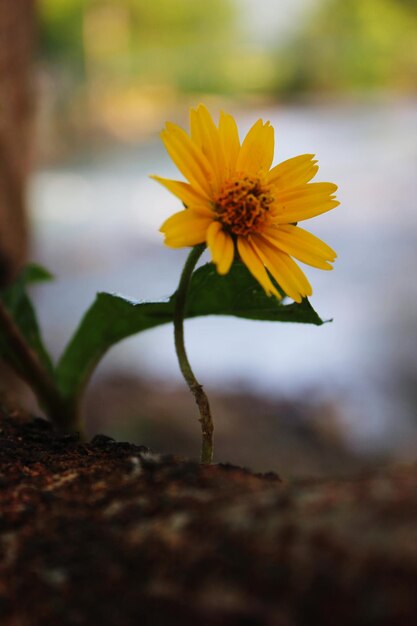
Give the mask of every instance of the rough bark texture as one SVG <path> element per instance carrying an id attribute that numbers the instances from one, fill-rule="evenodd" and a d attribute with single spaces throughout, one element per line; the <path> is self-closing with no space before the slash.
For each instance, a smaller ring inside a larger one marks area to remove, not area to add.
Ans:
<path id="1" fill-rule="evenodd" d="M 146 449 L 100 436 L 88 444 L 80 444 L 75 437 L 55 434 L 43 420 L 27 421 L 3 416 L 0 421 L 0 619 L 2 626 L 150 625 L 257 626 L 377 626 L 410 626 L 417 621 L 417 468 L 413 466 L 392 468 L 343 480 L 307 480 L 288 483 L 273 475 L 256 475 L 237 467 L 199 465 L 149 453 Z"/>
<path id="2" fill-rule="evenodd" d="M 27 231 L 25 205 L 25 184 L 29 168 L 32 115 L 32 92 L 31 67 L 34 35 L 34 0 L 0 0 L 0 285 L 11 280 L 24 260 L 27 246 Z"/>

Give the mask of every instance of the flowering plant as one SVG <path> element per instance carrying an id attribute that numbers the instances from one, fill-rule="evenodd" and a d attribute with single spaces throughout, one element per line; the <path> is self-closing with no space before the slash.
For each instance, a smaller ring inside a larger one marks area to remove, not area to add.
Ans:
<path id="1" fill-rule="evenodd" d="M 185 266 L 178 289 L 174 315 L 175 345 L 181 370 L 198 404 L 202 429 L 202 462 L 211 462 L 213 453 L 213 426 L 208 399 L 193 373 L 185 351 L 183 325 L 188 285 L 194 268 L 205 247 L 209 248 L 213 262 L 219 275 L 227 275 L 239 258 L 267 295 L 280 300 L 287 295 L 297 303 L 313 293 L 307 277 L 291 257 L 320 269 L 329 270 L 337 255 L 328 245 L 310 233 L 299 227 L 297 223 L 335 208 L 339 203 L 334 196 L 337 186 L 332 183 L 310 183 L 319 169 L 311 153 L 287 160 L 271 168 L 274 154 L 274 130 L 270 123 L 258 120 L 249 131 L 241 145 L 236 124 L 231 116 L 222 112 L 217 127 L 205 106 L 201 105 L 196 109 L 192 109 L 190 117 L 190 135 L 175 124 L 167 123 L 162 138 L 168 153 L 188 182 L 171 180 L 153 176 L 183 202 L 184 208 L 166 220 L 161 228 L 167 245 L 174 248 L 189 246 L 193 247 Z"/>
<path id="2" fill-rule="evenodd" d="M 99 293 L 57 363 L 53 364 L 44 345 L 36 315 L 27 292 L 28 284 L 52 278 L 47 271 L 34 264 L 25 268 L 14 284 L 0 292 L 0 356 L 31 386 L 47 416 L 62 429 L 83 431 L 80 409 L 83 391 L 95 367 L 108 349 L 124 338 L 165 323 L 173 322 L 176 349 L 181 370 L 198 404 L 202 429 L 202 463 L 211 463 L 213 456 L 213 424 L 208 400 L 189 363 L 184 342 L 184 319 L 206 315 L 230 315 L 249 319 L 318 324 L 323 323 L 306 298 L 313 293 L 309 281 L 294 259 L 320 269 L 329 270 L 337 254 L 327 245 L 297 224 L 334 208 L 339 204 L 334 195 L 337 188 L 333 183 L 311 183 L 318 170 L 317 163 L 310 154 L 295 157 L 272 167 L 274 148 L 274 131 L 269 122 L 256 121 L 241 143 L 235 121 L 230 115 L 222 113 L 217 127 L 204 105 L 191 110 L 191 134 L 169 122 L 161 136 L 170 156 L 186 179 L 182 182 L 153 176 L 182 201 L 184 208 L 166 220 L 161 228 L 169 247 L 192 247 L 176 291 L 166 302 L 136 302 L 113 294 Z M 210 250 L 212 262 L 194 269 L 206 247 Z"/>

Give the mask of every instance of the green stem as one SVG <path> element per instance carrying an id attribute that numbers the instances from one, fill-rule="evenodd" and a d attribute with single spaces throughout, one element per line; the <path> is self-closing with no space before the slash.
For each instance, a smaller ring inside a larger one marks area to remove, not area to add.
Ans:
<path id="1" fill-rule="evenodd" d="M 186 309 L 187 297 L 191 278 L 194 268 L 205 248 L 205 244 L 200 244 L 192 249 L 188 257 L 182 272 L 178 288 L 176 294 L 174 312 L 174 331 L 175 347 L 179 363 L 180 369 L 187 384 L 194 397 L 199 409 L 202 434 L 201 463 L 206 464 L 211 464 L 213 457 L 213 425 L 209 403 L 208 399 L 201 385 L 196 378 L 190 365 L 185 348 L 184 339 L 184 317 Z"/>
<path id="2" fill-rule="evenodd" d="M 0 325 L 6 336 L 10 347 L 17 357 L 16 363 L 8 359 L 9 364 L 17 374 L 21 378 L 28 384 L 35 394 L 39 403 L 44 409 L 49 418 L 60 427 L 66 430 L 79 430 L 82 436 L 81 424 L 74 406 L 63 398 L 50 374 L 40 361 L 36 353 L 27 342 L 25 338 L 4 304 L 0 300 Z"/>

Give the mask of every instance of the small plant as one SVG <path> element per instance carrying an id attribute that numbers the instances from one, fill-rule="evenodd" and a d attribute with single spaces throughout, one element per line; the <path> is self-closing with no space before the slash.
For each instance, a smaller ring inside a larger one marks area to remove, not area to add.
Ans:
<path id="1" fill-rule="evenodd" d="M 196 109 L 192 109 L 190 117 L 191 135 L 176 125 L 168 122 L 162 136 L 165 146 L 174 163 L 185 177 L 188 183 L 154 177 L 181 200 L 185 208 L 165 221 L 161 228 L 167 245 L 174 248 L 194 245 L 184 267 L 177 293 L 174 313 L 175 345 L 181 371 L 199 407 L 202 430 L 202 463 L 210 463 L 213 455 L 213 425 L 208 400 L 189 363 L 184 344 L 183 321 L 187 303 L 188 288 L 195 265 L 207 245 L 219 276 L 229 273 L 236 259 L 240 259 L 268 296 L 281 300 L 288 294 L 297 304 L 312 293 L 311 285 L 292 257 L 318 268 L 329 270 L 337 254 L 322 241 L 297 226 L 298 222 L 326 212 L 339 204 L 333 195 L 338 188 L 333 183 L 309 183 L 319 169 L 311 154 L 298 156 L 271 168 L 274 154 L 274 130 L 270 123 L 259 120 L 252 126 L 241 145 L 236 124 L 232 116 L 221 112 L 218 128 L 205 106 L 201 105 Z"/>
<path id="2" fill-rule="evenodd" d="M 108 293 L 98 293 L 57 364 L 53 364 L 44 346 L 35 312 L 27 293 L 29 284 L 52 278 L 47 271 L 36 265 L 26 267 L 15 282 L 0 293 L 0 355 L 32 388 L 47 416 L 61 429 L 83 433 L 80 411 L 82 396 L 93 370 L 110 347 L 127 337 L 162 324 L 174 322 L 175 346 L 181 371 L 198 404 L 202 433 L 201 463 L 211 463 L 213 456 L 213 423 L 208 400 L 189 363 L 184 342 L 184 319 L 207 315 L 228 315 L 257 320 L 306 323 L 319 325 L 323 322 L 307 300 L 313 291 L 305 275 L 292 258 L 321 269 L 330 270 L 336 253 L 318 238 L 299 227 L 297 223 L 333 209 L 339 204 L 334 196 L 337 186 L 331 183 L 311 183 L 319 168 L 311 154 L 294 157 L 271 168 L 274 150 L 274 131 L 269 122 L 256 121 L 241 144 L 235 120 L 222 112 L 217 128 L 205 106 L 191 110 L 191 135 L 172 123 L 167 123 L 162 138 L 170 156 L 188 182 L 154 177 L 182 201 L 184 208 L 166 221 L 161 228 L 168 247 L 192 247 L 182 272 L 177 291 L 166 302 L 138 302 Z M 213 261 L 194 269 L 207 246 Z M 288 295 L 294 302 L 285 303 Z"/>

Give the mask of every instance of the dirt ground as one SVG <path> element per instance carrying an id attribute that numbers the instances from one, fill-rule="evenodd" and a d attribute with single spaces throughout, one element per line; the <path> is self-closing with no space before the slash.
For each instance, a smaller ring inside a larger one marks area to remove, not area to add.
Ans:
<path id="1" fill-rule="evenodd" d="M 224 465 L 202 467 L 195 463 L 153 453 L 144 448 L 98 435 L 89 443 L 80 443 L 76 436 L 55 433 L 47 422 L 2 414 L 0 421 L 0 626 L 158 626 L 162 625 L 207 626 L 411 626 L 417 622 L 417 465 L 389 467 L 349 477 L 288 481 L 273 474 L 257 475 L 241 468 Z"/>

